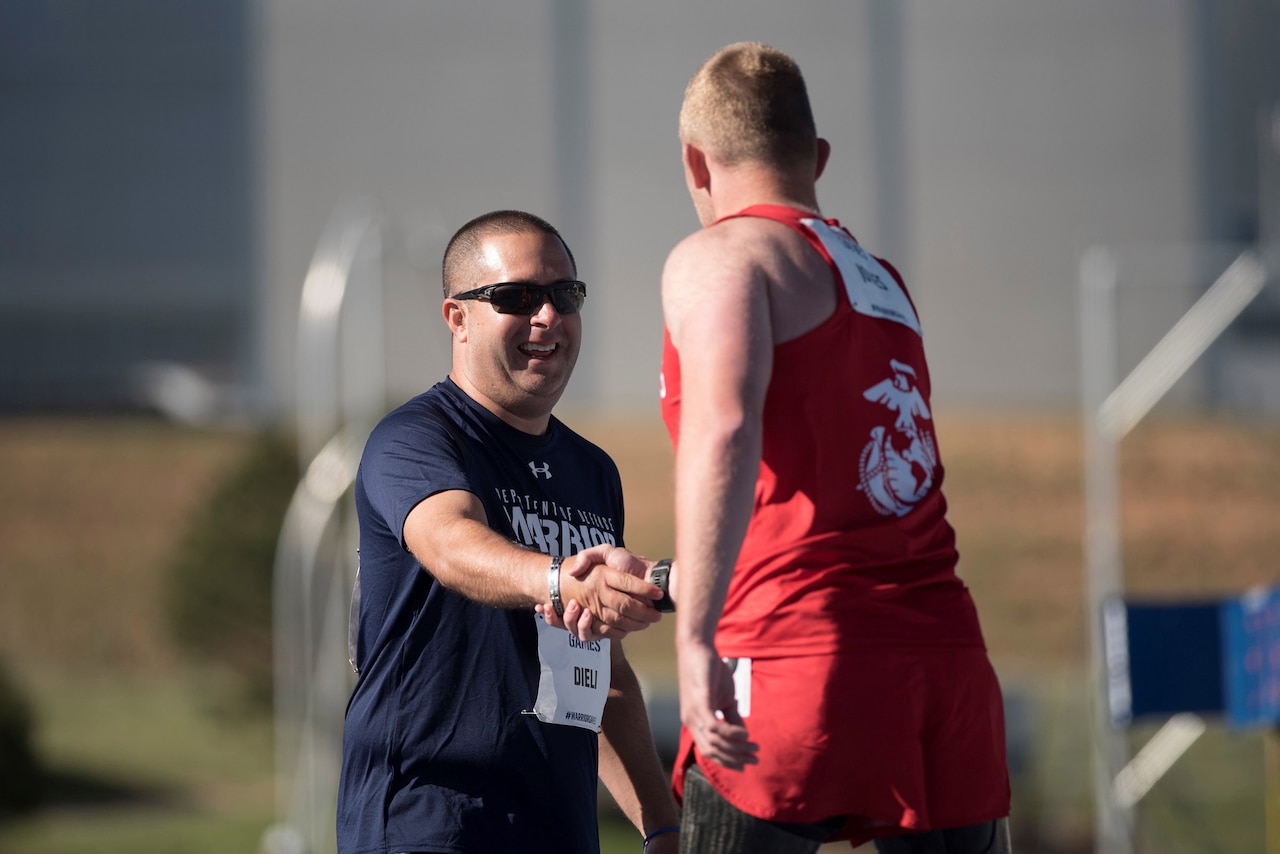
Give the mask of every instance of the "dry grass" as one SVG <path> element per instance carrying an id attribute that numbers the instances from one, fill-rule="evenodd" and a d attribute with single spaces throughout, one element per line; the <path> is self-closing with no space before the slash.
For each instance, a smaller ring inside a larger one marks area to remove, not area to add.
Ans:
<path id="1" fill-rule="evenodd" d="M 219 475 L 233 465 L 247 446 L 243 436 L 224 433 L 198 433 L 148 421 L 92 420 L 13 420 L 0 422 L 0 616 L 0 653 L 24 669 L 51 667 L 66 669 L 122 668 L 152 670 L 174 664 L 165 635 L 162 609 L 163 569 L 194 511 L 209 495 Z"/>
<path id="2" fill-rule="evenodd" d="M 154 668 L 172 665 L 162 615 L 163 570 L 192 514 L 249 446 L 245 434 L 191 432 L 154 422 L 110 420 L 0 421 L 0 641 L 0 652 L 20 663 L 68 668 Z M 1083 661 L 1082 448 L 1078 418 L 1074 413 L 978 415 L 940 412 L 938 424 L 953 522 L 958 532 L 963 574 L 975 593 L 994 658 L 1011 669 L 1071 667 Z M 1280 579 L 1280 425 L 1202 420 L 1153 420 L 1136 430 L 1122 445 L 1124 548 L 1128 588 L 1137 595 L 1220 596 Z M 673 545 L 670 505 L 672 454 L 657 416 L 637 419 L 569 417 L 565 419 L 616 457 L 628 500 L 628 542 L 651 556 L 671 553 Z M 638 635 L 629 642 L 633 656 L 660 672 L 670 659 L 669 626 L 660 626 L 651 639 Z"/>

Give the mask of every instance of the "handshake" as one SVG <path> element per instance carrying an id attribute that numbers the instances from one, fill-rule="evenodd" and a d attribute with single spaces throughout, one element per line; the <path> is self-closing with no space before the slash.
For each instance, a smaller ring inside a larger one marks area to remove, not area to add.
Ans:
<path id="1" fill-rule="evenodd" d="M 553 558 L 548 574 L 548 601 L 535 606 L 549 625 L 565 629 L 581 641 L 623 637 L 630 632 L 642 630 L 661 619 L 661 612 L 675 611 L 675 568 L 671 560 L 653 561 L 616 546 L 600 545 L 582 551 L 568 558 Z"/>

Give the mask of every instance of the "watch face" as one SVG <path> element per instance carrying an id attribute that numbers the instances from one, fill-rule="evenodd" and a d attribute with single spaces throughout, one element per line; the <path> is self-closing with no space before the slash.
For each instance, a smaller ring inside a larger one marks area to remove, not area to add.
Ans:
<path id="1" fill-rule="evenodd" d="M 668 589 L 668 579 L 671 566 L 670 561 L 665 560 L 658 563 L 651 572 L 650 581 L 662 591 L 663 596 L 653 604 L 659 612 L 675 612 L 675 602 L 671 599 Z"/>

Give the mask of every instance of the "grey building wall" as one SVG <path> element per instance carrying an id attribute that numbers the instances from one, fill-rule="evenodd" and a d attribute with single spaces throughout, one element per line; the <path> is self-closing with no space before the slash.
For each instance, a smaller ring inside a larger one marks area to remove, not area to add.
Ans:
<path id="1" fill-rule="evenodd" d="M 239 0 L 99 3 L 70 0 L 16 0 L 0 4 L 0 409 L 121 407 L 144 403 L 143 367 L 157 361 L 196 367 L 226 382 L 244 381 L 252 370 L 254 280 L 248 19 Z"/>
<path id="2" fill-rule="evenodd" d="M 911 139 L 917 288 L 926 325 L 936 388 L 950 399 L 1070 403 L 1078 392 L 1077 267 L 1082 252 L 1091 245 L 1189 241 L 1195 237 L 1193 126 L 1195 121 L 1193 56 L 1185 7 L 1178 2 L 1089 0 L 1067 4 L 986 0 L 980 3 L 911 5 Z M 1186 309 L 1189 289 L 1152 299 L 1143 313 L 1126 316 L 1126 338 L 1151 344 Z"/>
<path id="3" fill-rule="evenodd" d="M 1079 254 L 1092 243 L 1181 242 L 1197 237 L 1196 68 L 1190 8 L 1177 0 L 1083 0 L 1069 4 L 1015 0 L 901 4 L 901 202 L 905 234 L 886 234 L 878 181 L 875 61 L 886 62 L 869 3 L 829 2 L 594 2 L 370 4 L 276 0 L 264 6 L 262 63 L 264 293 L 273 399 L 288 399 L 292 312 L 310 253 L 332 206 L 347 193 L 374 196 L 400 231 L 388 257 L 390 382 L 393 397 L 406 397 L 447 372 L 447 343 L 438 316 L 438 256 L 449 233 L 472 215 L 500 206 L 526 207 L 564 223 L 592 288 L 576 401 L 653 413 L 661 334 L 658 284 L 665 253 L 696 224 L 682 184 L 675 125 L 682 89 L 696 66 L 719 46 L 740 39 L 764 40 L 794 54 L 806 72 L 821 132 L 833 142 L 833 159 L 819 186 L 821 203 L 875 251 L 897 243 L 926 327 L 937 398 L 946 401 L 1072 405 L 1078 390 L 1075 284 Z M 556 14 L 585 13 L 585 37 L 578 46 L 588 67 L 589 150 L 581 165 L 586 188 L 572 211 L 557 190 L 558 108 L 553 88 Z M 1155 339 L 1185 309 L 1197 285 L 1188 281 L 1131 315 L 1133 340 Z"/>
<path id="4" fill-rule="evenodd" d="M 386 214 L 387 334 L 369 345 L 387 353 L 392 400 L 409 396 L 446 373 L 448 344 L 438 316 L 439 254 L 456 226 L 487 209 L 520 206 L 548 216 L 564 228 L 591 286 L 585 346 L 571 403 L 640 411 L 653 418 L 661 329 L 657 286 L 665 254 L 696 222 L 683 188 L 675 126 L 682 89 L 696 65 L 721 45 L 741 39 L 765 40 L 794 54 L 806 70 L 821 132 L 833 142 L 833 159 L 818 188 L 824 208 L 906 272 L 923 318 L 940 402 L 1071 406 L 1078 391 L 1075 286 L 1080 253 L 1092 243 L 1162 245 L 1256 238 L 1259 173 L 1249 160 L 1258 106 L 1277 101 L 1276 0 L 1075 0 L 972 0 L 949 4 L 911 0 L 707 0 L 703 2 L 600 0 L 434 0 L 280 0 L 165 3 L 15 0 L 0 6 L 0 406 L 120 404 L 133 398 L 139 365 L 160 360 L 188 365 L 243 392 L 254 411 L 287 418 L 295 391 L 297 306 L 308 264 L 332 210 L 349 198 L 368 198 Z M 1139 250 L 1122 274 L 1137 283 L 1122 310 L 1122 355 L 1131 364 L 1178 317 L 1215 271 L 1202 257 Z M 1238 372 L 1221 351 L 1199 382 L 1220 387 Z M 1264 312 L 1243 328 L 1264 342 L 1276 338 L 1274 317 Z"/>

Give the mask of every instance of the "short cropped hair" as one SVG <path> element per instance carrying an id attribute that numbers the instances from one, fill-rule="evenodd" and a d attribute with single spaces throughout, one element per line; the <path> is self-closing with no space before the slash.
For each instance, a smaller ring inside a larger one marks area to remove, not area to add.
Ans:
<path id="1" fill-rule="evenodd" d="M 761 43 L 743 42 L 724 47 L 701 65 L 687 86 L 679 120 L 680 141 L 697 146 L 729 166 L 748 160 L 787 170 L 810 165 L 817 154 L 817 133 L 804 79 L 796 62 L 783 52 Z"/>
<path id="2" fill-rule="evenodd" d="M 493 236 L 512 234 L 544 234 L 556 237 L 565 248 L 575 275 L 577 274 L 576 261 L 564 238 L 555 227 L 545 220 L 533 214 L 516 210 L 497 210 L 478 216 L 461 227 L 449 241 L 444 254 L 442 266 L 442 285 L 445 298 L 466 288 L 469 283 L 468 274 L 480 255 L 482 241 Z"/>

